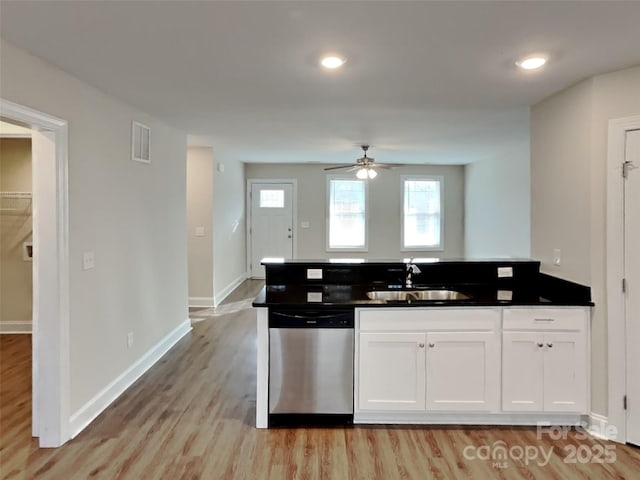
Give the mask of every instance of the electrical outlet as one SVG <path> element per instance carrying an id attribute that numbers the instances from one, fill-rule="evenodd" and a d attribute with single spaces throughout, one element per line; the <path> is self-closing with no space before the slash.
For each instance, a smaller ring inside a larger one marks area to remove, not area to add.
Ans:
<path id="1" fill-rule="evenodd" d="M 83 270 L 87 270 L 92 269 L 95 267 L 95 261 L 94 252 L 92 251 L 88 251 L 83 253 Z"/>
<path id="2" fill-rule="evenodd" d="M 561 264 L 561 250 L 559 249 L 554 249 L 553 252 L 553 265 L 558 266 L 562 265 Z"/>
<path id="3" fill-rule="evenodd" d="M 509 278 L 513 277 L 513 268 L 511 267 L 498 267 L 497 270 L 497 274 L 498 278 Z"/>
<path id="4" fill-rule="evenodd" d="M 127 347 L 131 349 L 134 343 L 134 332 L 129 332 L 127 335 Z"/>

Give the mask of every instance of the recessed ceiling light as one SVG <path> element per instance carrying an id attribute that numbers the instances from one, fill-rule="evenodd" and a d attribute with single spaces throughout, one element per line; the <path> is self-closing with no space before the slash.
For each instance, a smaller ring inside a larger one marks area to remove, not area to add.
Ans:
<path id="1" fill-rule="evenodd" d="M 320 64 L 324 67 L 328 69 L 335 69 L 341 67 L 346 61 L 344 58 L 336 55 L 328 55 L 321 58 Z"/>
<path id="2" fill-rule="evenodd" d="M 517 61 L 516 65 L 522 69 L 527 70 L 532 70 L 539 69 L 547 63 L 548 59 L 546 56 L 540 55 L 532 55 Z"/>

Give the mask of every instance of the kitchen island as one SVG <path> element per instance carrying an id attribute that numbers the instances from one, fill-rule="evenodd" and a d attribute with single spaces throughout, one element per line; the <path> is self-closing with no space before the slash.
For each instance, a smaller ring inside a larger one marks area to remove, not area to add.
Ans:
<path id="1" fill-rule="evenodd" d="M 442 261 L 413 261 L 354 261 L 298 260 L 270 263 L 265 261 L 266 285 L 252 304 L 257 308 L 258 345 L 256 427 L 267 428 L 275 415 L 270 414 L 270 314 L 274 312 L 312 312 L 353 311 L 352 370 L 353 423 L 490 424 L 575 424 L 585 420 L 589 410 L 590 288 L 540 273 L 538 262 L 528 260 Z M 304 383 L 304 372 L 297 371 L 299 383 Z"/>

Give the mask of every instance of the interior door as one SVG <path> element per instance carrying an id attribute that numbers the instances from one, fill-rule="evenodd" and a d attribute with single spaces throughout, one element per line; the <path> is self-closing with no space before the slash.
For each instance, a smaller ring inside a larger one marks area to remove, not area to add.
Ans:
<path id="1" fill-rule="evenodd" d="M 293 258 L 293 210 L 292 205 L 293 187 L 292 183 L 252 183 L 250 195 L 251 200 L 250 235 L 251 263 L 250 268 L 251 278 L 265 278 L 264 268 L 261 264 L 262 258 L 282 258 L 289 259 Z"/>
<path id="2" fill-rule="evenodd" d="M 626 344 L 627 429 L 627 441 L 640 446 L 640 347 L 640 286 L 640 130 L 627 132 L 625 155 L 626 162 L 632 162 L 625 167 L 626 177 L 624 184 L 624 202 L 625 244 L 624 250 L 626 287 L 625 301 Z"/>

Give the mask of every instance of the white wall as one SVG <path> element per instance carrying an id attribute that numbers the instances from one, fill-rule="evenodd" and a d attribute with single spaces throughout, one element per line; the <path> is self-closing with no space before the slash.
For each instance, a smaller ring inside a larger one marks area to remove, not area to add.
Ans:
<path id="1" fill-rule="evenodd" d="M 521 148 L 510 151 L 497 158 L 492 158 L 466 165 L 465 170 L 465 258 L 496 258 L 505 257 L 530 258 L 530 159 L 528 142 L 523 142 Z"/>
<path id="2" fill-rule="evenodd" d="M 187 151 L 187 197 L 189 284 L 189 302 L 191 306 L 213 306 L 213 281 L 213 196 L 214 168 L 213 151 L 211 147 L 189 147 Z M 196 236 L 196 228 L 202 228 L 205 236 Z"/>
<path id="3" fill-rule="evenodd" d="M 544 271 L 591 286 L 592 298 L 596 305 L 593 311 L 592 326 L 592 412 L 607 416 L 607 359 L 606 276 L 606 173 L 608 120 L 640 114 L 640 66 L 615 72 L 592 77 L 541 102 L 532 108 L 531 127 L 532 233 L 532 251 L 534 258 L 542 258 Z M 562 248 L 562 263 L 558 268 L 551 265 L 552 248 Z"/>
<path id="4" fill-rule="evenodd" d="M 54 115 L 69 122 L 69 194 L 71 414 L 79 410 L 169 333 L 188 318 L 187 299 L 186 177 L 185 173 L 186 135 L 113 98 L 52 66 L 2 41 L 0 61 L 1 95 L 4 99 Z M 151 149 L 152 163 L 148 165 L 130 161 L 131 120 L 137 120 L 151 127 Z M 82 256 L 85 251 L 95 251 L 95 269 L 82 271 Z M 127 349 L 127 332 L 135 332 L 134 347 Z"/>
<path id="5" fill-rule="evenodd" d="M 463 256 L 464 242 L 463 210 L 464 206 L 464 166 L 412 166 L 414 165 L 390 170 L 382 170 L 376 178 L 369 182 L 369 250 L 365 253 L 357 252 L 356 256 L 364 258 L 403 258 L 407 256 L 423 256 L 445 258 L 457 258 Z M 343 253 L 326 251 L 326 225 L 325 221 L 327 185 L 326 180 L 327 172 L 322 169 L 328 165 L 298 164 L 246 164 L 245 171 L 247 179 L 296 179 L 298 192 L 297 209 L 298 215 L 297 246 L 298 258 L 354 257 L 354 253 L 350 252 Z M 430 252 L 401 252 L 401 175 L 438 175 L 444 177 L 445 210 L 444 251 Z M 299 222 L 309 222 L 310 228 L 301 230 Z"/>
<path id="6" fill-rule="evenodd" d="M 214 173 L 213 196 L 213 216 L 214 220 L 213 231 L 214 301 L 216 305 L 246 278 L 247 274 L 246 264 L 245 203 L 245 185 L 243 164 L 239 160 L 217 156 L 214 148 L 214 161 L 216 165 Z"/>

